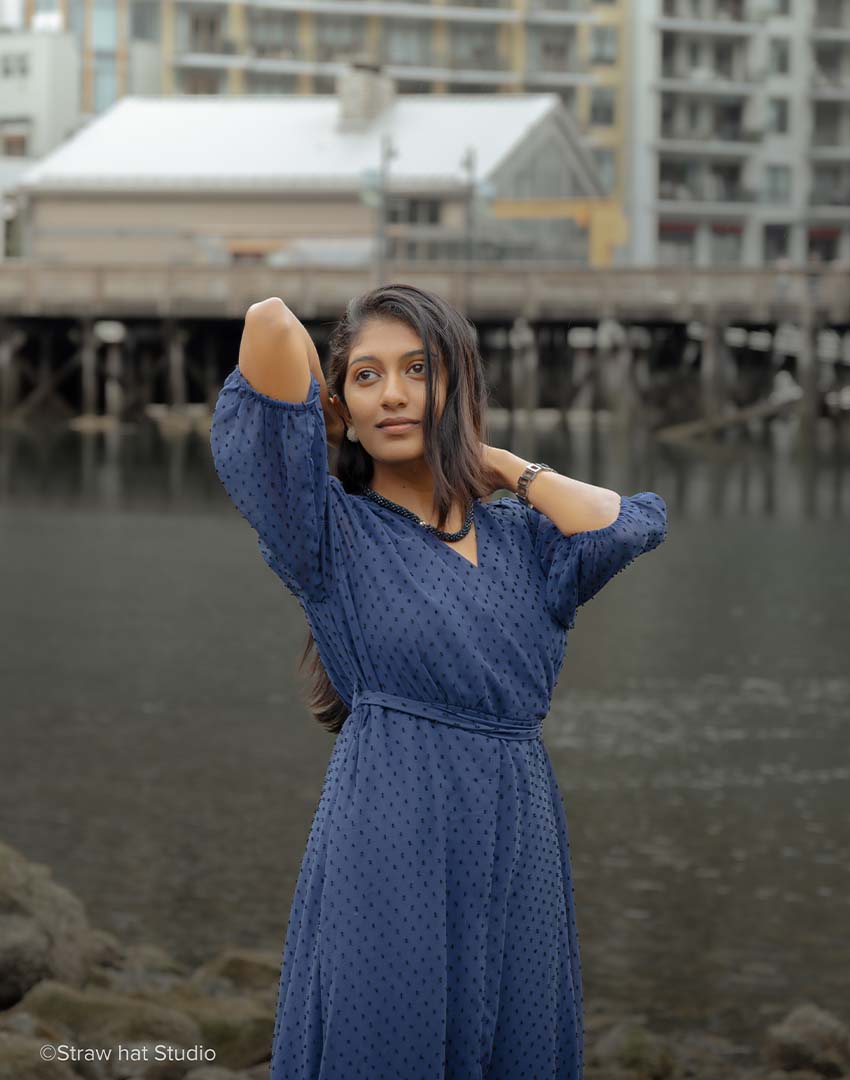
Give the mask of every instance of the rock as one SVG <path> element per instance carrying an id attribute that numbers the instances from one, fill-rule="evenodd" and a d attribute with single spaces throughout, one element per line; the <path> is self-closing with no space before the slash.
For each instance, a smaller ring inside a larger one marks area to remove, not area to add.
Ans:
<path id="1" fill-rule="evenodd" d="M 5 1008 L 19 1000 L 29 988 L 41 979 L 51 975 L 50 955 L 51 943 L 47 932 L 32 918 L 16 914 L 0 915 L 0 1007 Z"/>
<path id="2" fill-rule="evenodd" d="M 70 892 L 54 882 L 47 867 L 29 861 L 11 847 L 0 842 L 0 979 L 0 1008 L 7 1008 L 17 1002 L 31 987 L 44 978 L 53 978 L 75 985 L 82 983 L 92 963 L 93 945 L 84 907 Z"/>
<path id="3" fill-rule="evenodd" d="M 124 948 L 120 966 L 100 966 L 92 969 L 86 984 L 125 994 L 153 994 L 180 985 L 189 972 L 189 968 L 177 961 L 163 949 L 153 944 L 140 944 Z"/>
<path id="4" fill-rule="evenodd" d="M 250 1074 L 240 1071 L 233 1071 L 229 1069 L 212 1066 L 206 1066 L 193 1070 L 186 1074 L 185 1080 L 251 1080 Z M 268 1066 L 264 1069 L 266 1078 L 268 1074 Z"/>
<path id="5" fill-rule="evenodd" d="M 267 1005 L 239 995 L 211 997 L 189 981 L 159 996 L 157 1000 L 192 1018 L 200 1030 L 199 1042 L 216 1051 L 215 1066 L 237 1070 L 248 1068 L 269 1061 L 274 1030 L 274 1015 Z"/>
<path id="6" fill-rule="evenodd" d="M 89 934 L 89 950 L 92 964 L 100 967 L 111 968 L 118 968 L 124 966 L 127 962 L 128 948 L 121 943 L 114 935 L 104 930 L 92 929 Z"/>
<path id="7" fill-rule="evenodd" d="M 673 1075 L 674 1062 L 667 1045 L 640 1023 L 627 1020 L 617 1024 L 596 1042 L 590 1050 L 587 1060 L 591 1070 L 600 1065 L 603 1070 L 596 1075 L 610 1077 L 626 1076 L 633 1080 L 666 1080 Z"/>
<path id="8" fill-rule="evenodd" d="M 235 948 L 227 948 L 196 969 L 191 976 L 192 982 L 201 985 L 215 984 L 223 980 L 232 988 L 245 991 L 259 991 L 265 993 L 272 987 L 276 993 L 280 978 L 281 962 L 281 954 L 272 951 Z"/>
<path id="9" fill-rule="evenodd" d="M 812 1003 L 804 1003 L 795 1008 L 780 1022 L 769 1027 L 763 1050 L 763 1057 L 769 1065 L 786 1071 L 807 1069 L 822 1077 L 838 1078 L 850 1072 L 850 1033 L 847 1026 L 831 1014 Z"/>
<path id="10" fill-rule="evenodd" d="M 41 1056 L 42 1040 L 0 1029 L 0 1080 L 79 1080 L 79 1074 L 75 1073 L 68 1062 L 54 1060 L 44 1060 Z"/>
<path id="11" fill-rule="evenodd" d="M 200 1028 L 191 1017 L 174 1008 L 166 1007 L 135 997 L 91 989 L 80 990 L 51 980 L 45 980 L 30 990 L 14 1011 L 27 1012 L 47 1024 L 60 1025 L 70 1032 L 72 1044 L 107 1048 L 134 1042 L 170 1044 L 179 1047 L 190 1047 L 202 1042 Z"/>
<path id="12" fill-rule="evenodd" d="M 695 1031 L 685 1031 L 676 1035 L 673 1049 L 676 1065 L 675 1077 L 688 1077 L 712 1079 L 718 1077 L 730 1078 L 741 1076 L 745 1061 L 755 1059 L 755 1055 L 750 1048 L 737 1045 L 730 1040 L 717 1035 Z"/>
<path id="13" fill-rule="evenodd" d="M 0 1031 L 20 1035 L 39 1040 L 40 1043 L 47 1042 L 55 1044 L 64 1040 L 70 1033 L 58 1025 L 52 1025 L 45 1022 L 25 1011 L 19 1007 L 0 1013 Z"/>

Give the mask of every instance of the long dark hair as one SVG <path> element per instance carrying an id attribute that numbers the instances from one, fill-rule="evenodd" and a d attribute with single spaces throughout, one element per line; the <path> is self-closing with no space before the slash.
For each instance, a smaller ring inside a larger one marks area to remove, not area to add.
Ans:
<path id="1" fill-rule="evenodd" d="M 476 329 L 470 321 L 441 297 L 406 283 L 380 286 L 351 300 L 328 340 L 330 356 L 326 378 L 329 395 L 335 394 L 345 404 L 344 385 L 352 345 L 368 321 L 383 318 L 402 321 L 419 335 L 425 354 L 426 378 L 426 408 L 423 427 L 424 458 L 432 472 L 434 484 L 434 511 L 438 515 L 437 528 L 443 528 L 452 505 L 457 502 L 464 507 L 473 499 L 486 497 L 500 486 L 498 476 L 484 463 L 480 443 L 489 443 L 487 424 L 488 392 Z M 317 721 L 334 735 L 340 731 L 350 711 L 333 686 L 316 650 L 312 631 L 308 628 L 307 641 L 298 666 L 300 671 L 309 661 L 310 687 L 305 703 Z M 343 438 L 337 454 L 336 473 L 346 491 L 357 496 L 372 482 L 373 460 L 360 444 Z M 446 374 L 446 394 L 441 417 L 435 417 L 438 364 Z"/>

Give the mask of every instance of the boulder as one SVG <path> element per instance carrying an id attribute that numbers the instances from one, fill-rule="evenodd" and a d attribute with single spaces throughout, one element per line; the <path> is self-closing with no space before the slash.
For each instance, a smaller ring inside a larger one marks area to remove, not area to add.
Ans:
<path id="1" fill-rule="evenodd" d="M 763 1048 L 763 1057 L 769 1065 L 789 1072 L 793 1070 L 808 1070 L 820 1077 L 838 1078 L 850 1073 L 850 1030 L 838 1018 L 813 1003 L 803 1003 L 792 1010 L 783 1020 L 769 1028 Z"/>
<path id="2" fill-rule="evenodd" d="M 81 985 L 90 969 L 97 947 L 82 904 L 73 894 L 53 881 L 48 868 L 28 860 L 10 846 L 0 842 L 0 1010 L 18 1002 L 30 988 L 44 978 L 51 978 L 75 985 Z"/>

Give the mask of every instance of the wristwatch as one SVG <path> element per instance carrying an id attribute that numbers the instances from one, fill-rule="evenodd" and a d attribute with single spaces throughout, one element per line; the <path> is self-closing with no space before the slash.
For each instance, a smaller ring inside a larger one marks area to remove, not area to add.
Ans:
<path id="1" fill-rule="evenodd" d="M 520 476 L 517 483 L 517 497 L 524 505 L 529 506 L 531 505 L 527 497 L 528 487 L 532 479 L 541 471 L 555 471 L 552 467 L 542 462 L 529 464 Z"/>

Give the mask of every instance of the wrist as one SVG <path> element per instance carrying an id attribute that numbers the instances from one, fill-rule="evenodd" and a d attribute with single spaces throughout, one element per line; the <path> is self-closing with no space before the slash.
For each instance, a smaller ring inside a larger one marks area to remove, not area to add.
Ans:
<path id="1" fill-rule="evenodd" d="M 507 450 L 500 450 L 496 465 L 505 489 L 516 492 L 519 478 L 530 462 Z"/>

